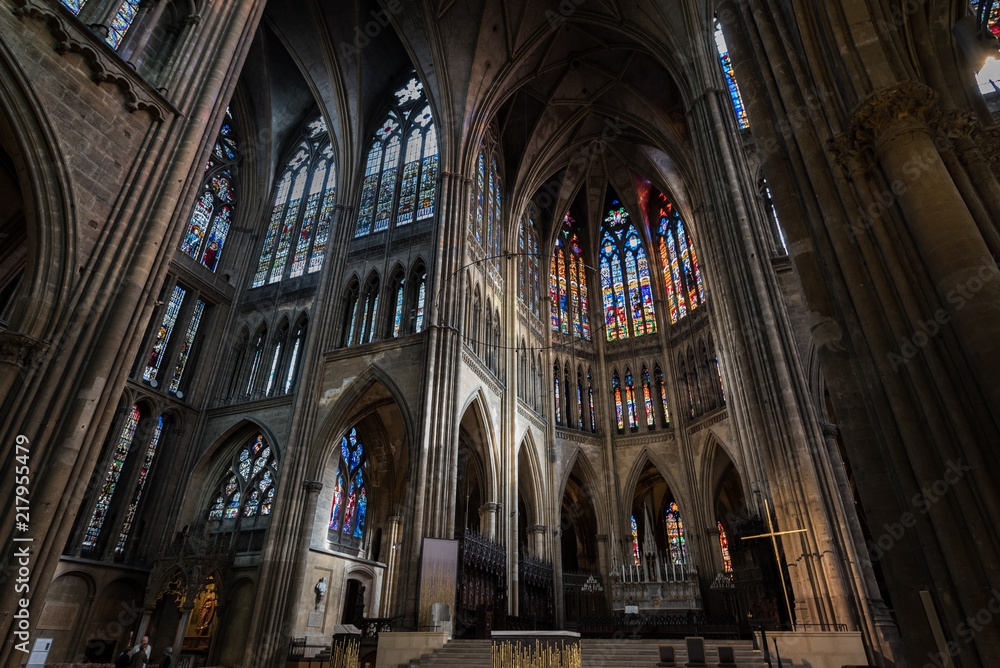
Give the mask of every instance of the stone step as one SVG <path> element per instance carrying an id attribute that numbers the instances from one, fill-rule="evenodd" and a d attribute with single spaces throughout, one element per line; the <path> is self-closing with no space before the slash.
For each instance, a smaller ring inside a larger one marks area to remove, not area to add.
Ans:
<path id="1" fill-rule="evenodd" d="M 659 645 L 670 645 L 674 647 L 676 664 L 683 667 L 687 660 L 686 646 L 684 640 L 637 640 L 585 639 L 580 641 L 583 657 L 582 668 L 652 668 L 659 660 Z M 490 668 L 491 641 L 487 640 L 453 640 L 440 649 L 408 664 L 401 664 L 400 668 L 434 668 L 439 667 Z M 706 640 L 705 645 L 707 666 L 716 666 L 718 662 L 718 649 L 720 645 L 733 647 L 737 667 L 742 668 L 760 668 L 765 666 L 762 653 L 752 651 L 752 643 L 748 641 Z"/>

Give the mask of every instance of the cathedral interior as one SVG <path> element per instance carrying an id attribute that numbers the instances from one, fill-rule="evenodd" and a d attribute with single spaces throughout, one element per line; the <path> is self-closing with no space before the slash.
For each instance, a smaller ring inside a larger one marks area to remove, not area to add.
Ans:
<path id="1" fill-rule="evenodd" d="M 0 665 L 24 666 L 35 638 L 49 639 L 47 665 L 108 662 L 142 635 L 187 666 L 285 666 L 293 647 L 327 643 L 338 625 L 353 624 L 370 634 L 448 629 L 458 639 L 501 628 L 613 634 L 630 615 L 640 615 L 652 637 L 682 627 L 858 633 L 870 666 L 1000 666 L 1000 460 L 1000 66 L 998 4 L 990 0 L 225 0 L 0 0 L 0 431 L 4 489 Z"/>

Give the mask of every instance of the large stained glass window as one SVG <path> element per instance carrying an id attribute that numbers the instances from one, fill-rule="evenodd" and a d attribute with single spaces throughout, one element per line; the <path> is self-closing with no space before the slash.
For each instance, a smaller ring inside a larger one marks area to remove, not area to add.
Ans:
<path id="1" fill-rule="evenodd" d="M 714 38 L 721 65 L 740 129 L 749 129 L 749 121 L 735 77 L 727 45 L 723 33 L 721 24 L 716 18 Z"/>
<path id="2" fill-rule="evenodd" d="M 562 405 L 560 389 L 560 375 L 558 362 L 555 362 L 553 370 L 553 376 L 555 400 L 555 405 L 556 425 L 563 425 L 563 420 Z"/>
<path id="3" fill-rule="evenodd" d="M 278 179 L 268 227 L 251 288 L 279 282 L 285 277 L 293 278 L 318 271 L 322 268 L 336 196 L 336 171 L 326 123 L 320 115 L 303 125 L 297 144 Z"/>
<path id="4" fill-rule="evenodd" d="M 237 198 L 234 180 L 240 158 L 231 113 L 227 108 L 224 121 L 205 169 L 201 189 L 180 248 L 186 254 L 214 272 L 217 266 L 232 224 Z"/>
<path id="5" fill-rule="evenodd" d="M 568 211 L 564 217 L 562 230 L 556 240 L 555 248 L 550 265 L 550 280 L 551 324 L 553 331 L 584 338 L 589 340 L 590 336 L 589 315 L 587 311 L 589 307 L 585 269 L 580 243 L 574 230 L 576 223 Z"/>
<path id="6" fill-rule="evenodd" d="M 132 500 L 126 511 L 115 548 L 115 553 L 123 553 L 133 524 L 138 507 L 157 449 L 164 425 L 163 417 L 159 416 L 152 437 L 146 451 L 133 494 Z"/>
<path id="7" fill-rule="evenodd" d="M 657 214 L 650 218 L 657 220 L 657 248 L 666 291 L 666 298 L 672 325 L 705 302 L 705 290 L 693 241 L 674 205 L 666 200 L 665 196 L 661 194 L 652 202 Z"/>
<path id="8" fill-rule="evenodd" d="M 176 394 L 179 390 L 181 381 L 200 323 L 203 314 L 205 309 L 205 302 L 199 300 L 196 305 L 187 329 L 177 361 L 169 388 L 169 391 Z"/>
<path id="9" fill-rule="evenodd" d="M 438 148 L 433 115 L 424 94 L 423 85 L 413 72 L 406 85 L 395 92 L 391 107 L 371 139 L 365 162 L 365 173 L 354 238 L 387 230 L 393 222 L 397 227 L 434 217 L 438 163 Z"/>
<path id="10" fill-rule="evenodd" d="M 538 314 L 540 305 L 539 276 L 539 248 L 538 237 L 533 216 L 533 212 L 530 208 L 526 215 L 522 220 L 520 226 L 518 246 L 519 254 L 519 274 L 518 278 L 519 298 L 533 313 Z"/>
<path id="11" fill-rule="evenodd" d="M 726 533 L 720 520 L 717 524 L 719 532 L 719 537 L 725 572 L 730 572 L 733 570 Z"/>
<path id="12" fill-rule="evenodd" d="M 82 546 L 83 550 L 92 550 L 96 549 L 99 536 L 108 511 L 120 476 L 130 449 L 140 417 L 140 412 L 137 405 L 133 404 L 117 441 L 112 457 L 111 463 L 106 474 L 93 512 L 86 529 Z"/>
<path id="13" fill-rule="evenodd" d="M 671 561 L 676 564 L 686 564 L 686 550 L 684 530 L 677 503 L 673 502 L 669 504 L 666 514 L 666 534 Z"/>
<path id="14" fill-rule="evenodd" d="M 143 379 L 147 381 L 155 381 L 168 343 L 176 323 L 184 297 L 186 293 L 184 289 L 175 285 L 172 290 L 163 318 L 155 336 L 152 350 L 143 371 Z"/>
<path id="15" fill-rule="evenodd" d="M 476 175 L 472 192 L 473 204 L 470 210 L 469 230 L 481 245 L 494 265 L 498 267 L 502 241 L 501 185 L 494 141 L 488 140 L 487 145 L 481 151 L 478 157 Z"/>
<path id="16" fill-rule="evenodd" d="M 1000 2 L 993 2 L 990 8 L 989 15 L 986 21 L 987 30 L 995 37 L 1000 39 Z M 983 0 L 970 0 L 970 7 L 973 15 L 978 17 L 979 13 L 979 8 Z"/>
<path id="17" fill-rule="evenodd" d="M 642 241 L 635 227 L 629 220 L 629 215 L 617 199 L 613 199 L 603 226 L 600 250 L 600 268 L 607 340 L 614 341 L 655 333 L 656 325 L 648 260 Z"/>
<path id="18" fill-rule="evenodd" d="M 269 516 L 272 512 L 279 469 L 277 455 L 262 434 L 257 434 L 246 442 L 238 451 L 217 490 L 208 514 L 209 521 L 234 520 L 253 521 L 257 518 Z"/>
<path id="19" fill-rule="evenodd" d="M 341 440 L 341 460 L 338 469 L 329 525 L 329 538 L 334 543 L 351 546 L 356 546 L 364 534 L 367 512 L 367 458 L 364 446 L 357 434 L 356 428 L 352 428 Z"/>

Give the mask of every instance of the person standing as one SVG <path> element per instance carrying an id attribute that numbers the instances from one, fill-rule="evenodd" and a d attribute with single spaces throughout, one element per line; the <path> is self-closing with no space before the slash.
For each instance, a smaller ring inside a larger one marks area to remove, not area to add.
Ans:
<path id="1" fill-rule="evenodd" d="M 144 642 L 139 645 L 138 651 L 134 652 L 129 663 L 129 668 L 144 668 L 147 664 L 149 645 Z"/>
<path id="2" fill-rule="evenodd" d="M 163 651 L 163 657 L 159 664 L 159 668 L 174 668 L 174 658 L 172 655 L 172 647 L 168 646 Z"/>

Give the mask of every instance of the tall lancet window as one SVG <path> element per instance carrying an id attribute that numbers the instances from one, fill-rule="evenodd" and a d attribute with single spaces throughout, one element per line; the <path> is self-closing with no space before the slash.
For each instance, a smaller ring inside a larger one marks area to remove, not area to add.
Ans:
<path id="1" fill-rule="evenodd" d="M 674 324 L 705 302 L 705 290 L 693 241 L 675 206 L 661 194 L 653 206 L 656 208 L 657 232 L 657 249 L 666 289 L 666 300 L 669 308 L 671 324 Z"/>
<path id="2" fill-rule="evenodd" d="M 665 520 L 666 524 L 666 533 L 670 556 L 672 563 L 679 564 L 686 564 L 686 548 L 683 524 L 679 512 L 678 506 L 675 502 L 671 502 L 667 508 Z"/>
<path id="3" fill-rule="evenodd" d="M 421 83 L 414 72 L 407 83 L 395 92 L 388 111 L 372 137 L 366 154 L 360 206 L 354 236 L 356 238 L 387 230 L 391 225 L 402 226 L 432 218 L 435 212 L 438 165 L 438 146 L 433 116 Z"/>
<path id="4" fill-rule="evenodd" d="M 328 538 L 333 543 L 350 547 L 356 547 L 365 533 L 368 499 L 367 494 L 368 471 L 366 450 L 357 433 L 356 428 L 352 428 L 348 434 L 342 437 L 341 446 L 341 460 L 338 466 L 329 526 Z"/>
<path id="5" fill-rule="evenodd" d="M 604 222 L 600 252 L 600 266 L 607 341 L 614 341 L 655 333 L 656 327 L 648 260 L 642 241 L 635 226 L 630 222 L 628 213 L 616 198 L 612 203 Z"/>
<path id="6" fill-rule="evenodd" d="M 533 211 L 529 210 L 521 221 L 518 244 L 519 263 L 518 272 L 518 292 L 520 300 L 534 313 L 538 315 L 540 304 L 539 279 L 539 248 L 538 237 L 533 216 Z"/>
<path id="7" fill-rule="evenodd" d="M 121 527 L 115 549 L 116 555 L 124 552 L 142 495 L 145 485 L 147 481 L 162 433 L 164 424 L 163 416 L 159 416 L 152 437 L 147 447 L 145 455 L 133 493 L 131 502 L 126 510 L 125 517 Z"/>
<path id="8" fill-rule="evenodd" d="M 270 515 L 273 507 L 278 474 L 278 461 L 275 453 L 262 434 L 257 434 L 238 450 L 218 486 L 208 513 L 208 521 L 213 522 L 222 522 L 222 527 L 227 527 L 226 521 L 239 521 L 245 524 Z"/>
<path id="9" fill-rule="evenodd" d="M 240 159 L 231 113 L 228 108 L 211 155 L 206 165 L 199 197 L 196 201 L 186 233 L 180 247 L 181 251 L 214 272 L 223 250 L 232 221 L 237 200 L 234 178 Z"/>
<path id="10" fill-rule="evenodd" d="M 107 36 L 105 40 L 112 48 L 117 49 L 134 21 L 140 9 L 143 0 L 123 0 L 116 11 L 109 27 Z"/>
<path id="11" fill-rule="evenodd" d="M 303 127 L 300 138 L 277 181 L 270 220 L 252 284 L 253 288 L 319 271 L 323 264 L 336 195 L 336 178 L 333 152 L 326 124 L 322 117 L 316 117 Z"/>
<path id="12" fill-rule="evenodd" d="M 733 569 L 729 550 L 729 546 L 727 537 L 721 521 L 717 521 L 717 525 L 719 532 L 720 547 L 723 559 L 724 567 L 725 572 L 731 572 Z"/>
<path id="13" fill-rule="evenodd" d="M 749 121 L 735 77 L 728 48 L 723 33 L 721 24 L 716 18 L 714 38 L 721 65 L 740 129 L 749 129 Z"/>
<path id="14" fill-rule="evenodd" d="M 93 512 L 86 529 L 82 546 L 83 550 L 95 550 L 102 528 L 130 449 L 140 417 L 140 411 L 137 405 L 133 404 L 123 426 L 118 439 Z"/>
<path id="15" fill-rule="evenodd" d="M 632 542 L 634 565 L 636 566 L 640 566 L 640 551 L 637 524 L 634 515 L 630 519 L 630 527 Z"/>
<path id="16" fill-rule="evenodd" d="M 550 277 L 551 325 L 553 330 L 590 340 L 589 313 L 589 303 L 584 260 L 578 238 L 574 230 L 576 223 L 568 211 L 564 217 L 562 230 L 557 238 L 550 266 Z"/>
<path id="17" fill-rule="evenodd" d="M 623 433 L 625 428 L 623 408 L 622 390 L 621 389 L 619 377 L 617 371 L 614 371 L 612 378 L 612 386 L 613 398 L 616 411 L 618 433 Z"/>

